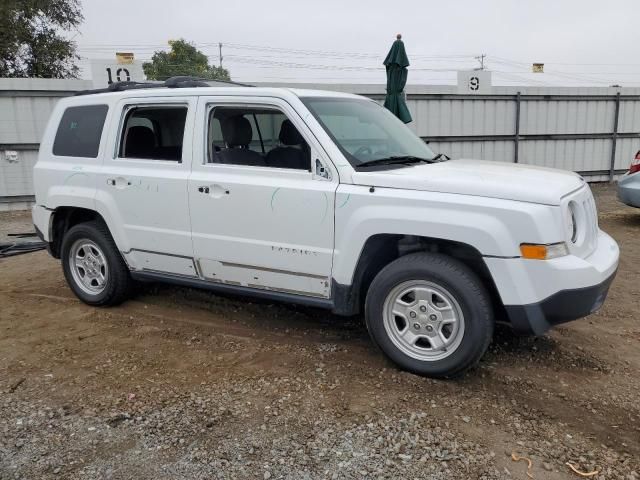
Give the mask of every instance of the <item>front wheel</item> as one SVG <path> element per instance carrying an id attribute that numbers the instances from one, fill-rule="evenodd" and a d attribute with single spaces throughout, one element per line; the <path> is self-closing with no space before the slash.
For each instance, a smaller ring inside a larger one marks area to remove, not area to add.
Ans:
<path id="1" fill-rule="evenodd" d="M 459 375 L 477 364 L 489 345 L 493 331 L 493 317 L 489 295 L 477 275 L 461 262 L 445 255 L 428 253 L 414 253 L 397 259 L 380 271 L 373 281 L 367 294 L 365 312 L 367 327 L 373 340 L 389 358 L 401 367 L 417 374 L 440 378 L 449 378 Z"/>

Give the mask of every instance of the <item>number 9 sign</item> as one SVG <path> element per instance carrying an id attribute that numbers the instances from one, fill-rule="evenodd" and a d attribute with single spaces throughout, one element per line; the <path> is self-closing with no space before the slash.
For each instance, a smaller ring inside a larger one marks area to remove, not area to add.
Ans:
<path id="1" fill-rule="evenodd" d="M 475 70 L 471 71 L 458 71 L 458 94 L 478 94 L 482 95 L 491 94 L 491 72 L 486 70 Z"/>

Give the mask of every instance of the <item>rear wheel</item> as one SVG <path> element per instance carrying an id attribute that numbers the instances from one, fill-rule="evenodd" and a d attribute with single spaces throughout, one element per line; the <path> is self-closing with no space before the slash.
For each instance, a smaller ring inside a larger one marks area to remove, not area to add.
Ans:
<path id="1" fill-rule="evenodd" d="M 106 226 L 100 222 L 89 222 L 76 225 L 67 231 L 62 242 L 61 257 L 64 274 L 69 285 L 76 295 L 85 303 L 98 306 L 119 304 L 127 298 L 131 290 L 132 282 L 129 272 Z"/>
<path id="2" fill-rule="evenodd" d="M 477 364 L 489 345 L 493 331 L 493 318 L 490 299 L 479 278 L 464 264 L 448 256 L 428 253 L 416 253 L 399 258 L 384 268 L 374 279 L 367 295 L 365 310 L 367 326 L 374 341 L 390 359 L 403 368 L 418 374 L 441 378 L 457 376 Z"/>

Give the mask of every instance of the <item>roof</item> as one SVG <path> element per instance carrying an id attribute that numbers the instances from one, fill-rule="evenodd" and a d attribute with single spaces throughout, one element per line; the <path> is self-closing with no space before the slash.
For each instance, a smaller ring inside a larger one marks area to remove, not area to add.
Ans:
<path id="1" fill-rule="evenodd" d="M 153 97 L 159 94 L 163 96 L 184 96 L 231 95 L 272 96 L 281 97 L 289 95 L 300 97 L 310 96 L 317 97 L 356 97 L 355 95 L 328 91 L 284 88 L 280 87 L 261 87 L 255 88 L 249 85 L 237 84 L 230 82 L 210 82 L 194 77 L 179 76 L 170 78 L 163 82 L 140 82 L 130 81 L 113 83 L 106 88 L 94 90 L 86 90 L 77 92 L 75 96 L 104 96 L 102 95 L 125 97 Z"/>
<path id="2" fill-rule="evenodd" d="M 359 95 L 332 91 L 304 89 L 294 89 L 278 87 L 257 87 L 248 89 L 245 87 L 230 87 L 205 87 L 168 89 L 163 87 L 155 88 L 136 89 L 110 92 L 98 92 L 85 95 L 88 96 L 120 96 L 124 97 L 161 96 L 221 96 L 228 95 L 235 96 L 239 95 L 246 96 L 273 96 L 280 97 L 293 94 L 298 97 L 320 97 L 343 98 L 361 98 Z"/>
<path id="3" fill-rule="evenodd" d="M 358 99 L 363 97 L 353 94 L 330 91 L 298 89 L 280 88 L 269 88 L 223 87 L 200 87 L 196 88 L 149 88 L 110 92 L 91 93 L 78 96 L 66 97 L 66 102 L 77 104 L 87 103 L 91 100 L 123 98 L 175 97 L 194 96 L 213 96 L 272 97 L 285 99 L 293 97 L 299 98 L 304 97 L 347 98 Z"/>
<path id="4" fill-rule="evenodd" d="M 326 90 L 307 89 L 291 88 L 285 88 L 290 91 L 299 97 L 326 97 L 337 98 L 360 98 L 360 96 L 355 94 Z M 277 87 L 273 87 L 269 89 L 277 89 Z"/>

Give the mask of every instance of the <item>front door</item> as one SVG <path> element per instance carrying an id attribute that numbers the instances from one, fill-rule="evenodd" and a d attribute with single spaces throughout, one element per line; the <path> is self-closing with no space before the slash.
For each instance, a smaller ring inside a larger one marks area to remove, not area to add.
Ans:
<path id="1" fill-rule="evenodd" d="M 257 99 L 239 103 L 231 99 L 201 98 L 198 105 L 194 141 L 194 158 L 189 190 L 194 256 L 200 275 L 208 281 L 295 294 L 328 298 L 330 293 L 334 230 L 334 205 L 337 175 L 300 118 L 287 103 L 274 99 Z"/>
<path id="2" fill-rule="evenodd" d="M 193 262 L 187 186 L 191 163 L 191 135 L 197 100 L 189 97 L 126 99 L 119 104 L 120 115 L 113 119 L 120 127 L 111 129 L 114 136 L 108 144 L 117 146 L 106 155 L 98 184 L 97 201 L 105 206 L 104 211 L 112 217 L 109 223 L 118 227 L 119 231 L 115 231 L 127 262 L 133 269 L 193 276 L 197 274 Z"/>

